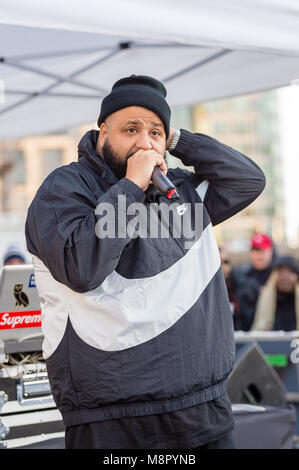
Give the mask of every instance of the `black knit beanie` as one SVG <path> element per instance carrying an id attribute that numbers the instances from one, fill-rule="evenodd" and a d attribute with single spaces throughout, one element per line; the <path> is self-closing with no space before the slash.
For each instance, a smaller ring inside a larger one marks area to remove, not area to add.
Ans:
<path id="1" fill-rule="evenodd" d="M 282 256 L 278 258 L 277 259 L 273 265 L 274 268 L 285 266 L 289 268 L 293 271 L 299 276 L 299 266 L 297 260 L 290 256 Z"/>
<path id="2" fill-rule="evenodd" d="M 171 112 L 165 98 L 167 93 L 165 86 L 161 82 L 154 78 L 148 76 L 138 75 L 131 75 L 131 76 L 118 80 L 113 86 L 110 94 L 106 96 L 102 102 L 100 114 L 97 123 L 99 127 L 106 117 L 116 111 L 131 106 L 140 106 L 149 109 L 158 115 L 163 122 L 167 139 L 169 135 L 170 119 Z"/>

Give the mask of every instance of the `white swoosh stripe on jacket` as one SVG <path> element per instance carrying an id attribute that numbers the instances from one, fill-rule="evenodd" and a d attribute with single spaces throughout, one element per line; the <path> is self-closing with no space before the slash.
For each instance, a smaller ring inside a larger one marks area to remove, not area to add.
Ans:
<path id="1" fill-rule="evenodd" d="M 189 310 L 198 299 L 220 267 L 220 256 L 211 223 L 204 230 L 200 238 L 186 254 L 169 268 L 150 278 L 127 279 L 113 271 L 97 289 L 84 293 L 77 293 L 53 279 L 50 273 L 43 263 L 37 257 L 33 256 L 37 286 L 42 304 L 42 328 L 45 338 L 43 345 L 44 358 L 48 358 L 55 350 L 62 339 L 66 327 L 68 315 L 75 331 L 82 340 L 91 346 L 106 351 L 114 351 L 121 350 L 138 345 L 155 337 L 167 330 Z"/>

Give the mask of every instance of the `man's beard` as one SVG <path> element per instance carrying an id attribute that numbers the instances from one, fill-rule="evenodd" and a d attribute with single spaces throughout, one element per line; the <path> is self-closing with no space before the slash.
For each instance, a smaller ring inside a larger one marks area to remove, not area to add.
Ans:
<path id="1" fill-rule="evenodd" d="M 106 162 L 117 177 L 119 179 L 121 179 L 125 177 L 127 169 L 127 160 L 136 152 L 131 152 L 131 153 L 127 155 L 124 161 L 122 161 L 121 157 L 113 150 L 107 138 L 102 148 L 102 153 L 104 161 Z"/>
<path id="2" fill-rule="evenodd" d="M 126 157 L 124 161 L 121 158 L 112 148 L 107 138 L 102 148 L 102 155 L 104 160 L 109 166 L 118 179 L 122 179 L 126 176 L 127 168 L 127 160 L 138 151 L 136 150 L 129 153 Z M 164 158 L 166 162 L 166 159 L 164 154 Z"/>

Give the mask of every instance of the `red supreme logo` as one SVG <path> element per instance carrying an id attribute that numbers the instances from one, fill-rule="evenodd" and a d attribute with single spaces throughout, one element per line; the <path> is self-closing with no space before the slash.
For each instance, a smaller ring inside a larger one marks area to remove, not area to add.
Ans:
<path id="1" fill-rule="evenodd" d="M 34 310 L 36 311 L 16 312 L 8 312 L 0 313 L 0 329 L 7 329 L 35 327 L 41 327 L 41 310 Z"/>

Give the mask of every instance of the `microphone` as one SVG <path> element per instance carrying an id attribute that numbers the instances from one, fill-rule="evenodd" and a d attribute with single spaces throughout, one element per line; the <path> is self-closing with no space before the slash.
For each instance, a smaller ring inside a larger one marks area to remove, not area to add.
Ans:
<path id="1" fill-rule="evenodd" d="M 151 178 L 152 181 L 155 185 L 161 192 L 165 194 L 168 199 L 174 199 L 179 198 L 179 196 L 176 189 L 174 185 L 169 179 L 161 170 L 159 166 L 156 166 L 153 171 Z"/>

